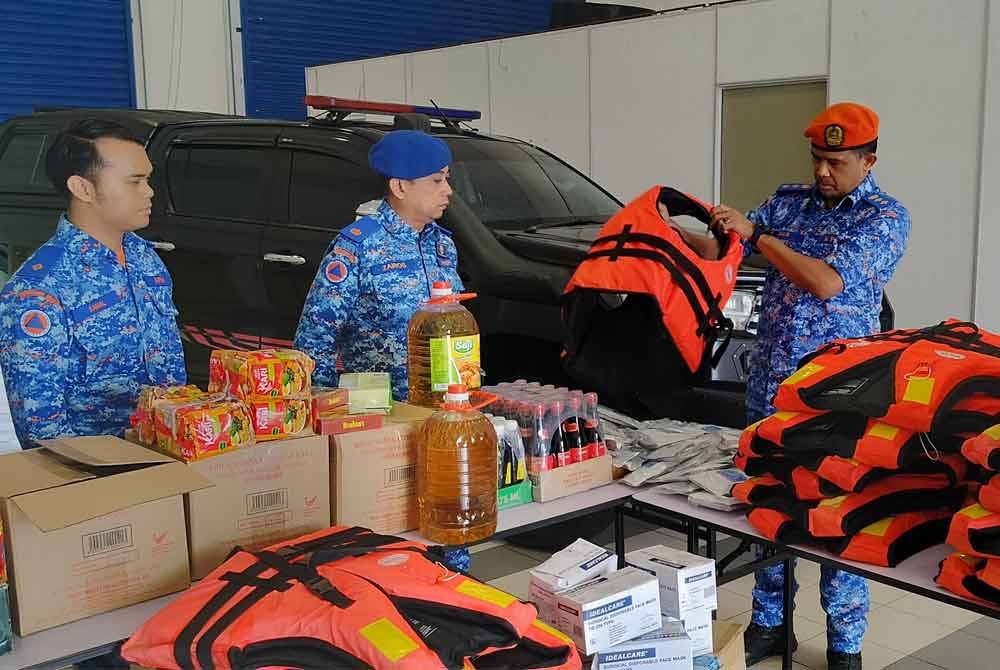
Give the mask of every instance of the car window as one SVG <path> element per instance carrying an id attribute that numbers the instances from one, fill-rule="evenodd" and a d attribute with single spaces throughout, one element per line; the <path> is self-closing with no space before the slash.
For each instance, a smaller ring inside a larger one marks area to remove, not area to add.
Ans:
<path id="1" fill-rule="evenodd" d="M 0 187 L 11 189 L 16 188 L 27 188 L 33 190 L 41 189 L 54 190 L 45 173 L 44 154 L 46 135 L 42 133 L 27 134 L 13 135 L 0 154 Z"/>
<path id="2" fill-rule="evenodd" d="M 254 221 L 267 221 L 268 213 L 263 203 L 268 202 L 263 196 L 270 191 L 271 162 L 274 156 L 273 150 L 265 147 L 181 147 L 171 149 L 167 163 L 167 173 L 169 194 L 174 210 L 181 215 Z"/>
<path id="3" fill-rule="evenodd" d="M 340 229 L 355 218 L 355 210 L 361 203 L 380 197 L 383 189 L 382 180 L 366 166 L 331 155 L 305 151 L 295 151 L 292 158 L 292 173 L 290 193 L 290 222 L 295 225 Z"/>
<path id="4" fill-rule="evenodd" d="M 451 138 L 449 142 L 453 155 L 450 180 L 453 188 L 485 224 L 494 228 L 515 229 L 562 219 L 582 219 L 603 221 L 622 206 L 593 183 L 568 166 L 540 151 L 512 142 Z"/>

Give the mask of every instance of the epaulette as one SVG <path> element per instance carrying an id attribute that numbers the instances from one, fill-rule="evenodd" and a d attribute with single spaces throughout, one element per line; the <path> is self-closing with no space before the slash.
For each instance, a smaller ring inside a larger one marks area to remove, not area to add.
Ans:
<path id="1" fill-rule="evenodd" d="M 58 263 L 65 253 L 65 248 L 50 244 L 46 244 L 40 248 L 28 258 L 18 271 L 18 274 L 26 278 L 38 279 L 48 275 L 48 274 Z"/>
<path id="2" fill-rule="evenodd" d="M 780 185 L 776 191 L 776 194 L 781 195 L 785 195 L 806 194 L 812 191 L 814 185 L 810 184 L 805 184 L 789 183 Z"/>
<path id="3" fill-rule="evenodd" d="M 371 217 L 365 216 L 344 227 L 340 232 L 339 236 L 340 240 L 346 241 L 360 245 L 362 241 L 376 232 L 382 229 L 381 225 Z"/>

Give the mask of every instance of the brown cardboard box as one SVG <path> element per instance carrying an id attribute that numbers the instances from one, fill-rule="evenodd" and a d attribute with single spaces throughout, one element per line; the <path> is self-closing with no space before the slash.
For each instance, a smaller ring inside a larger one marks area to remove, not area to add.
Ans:
<path id="1" fill-rule="evenodd" d="M 415 431 L 434 411 L 403 403 L 394 403 L 390 414 L 385 417 L 385 425 L 379 429 L 338 435 L 330 437 L 331 515 L 335 525 L 359 525 L 381 533 L 396 533 L 415 529 L 418 525 L 415 482 L 416 452 Z"/>
<path id="2" fill-rule="evenodd" d="M 538 502 L 545 502 L 591 489 L 612 481 L 612 459 L 609 453 L 603 456 L 542 472 L 537 475 L 532 475 L 533 501 Z"/>
<path id="3" fill-rule="evenodd" d="M 722 670 L 746 670 L 744 639 L 744 628 L 742 624 L 716 621 L 713 630 L 714 654 L 719 660 Z"/>
<path id="4" fill-rule="evenodd" d="M 138 603 L 186 588 L 190 582 L 183 502 L 183 494 L 210 486 L 210 482 L 184 464 L 118 438 L 104 436 L 55 439 L 42 442 L 43 448 L 0 456 L 0 493 L 7 536 L 7 562 L 12 584 L 16 631 L 22 636 L 85 617 Z"/>
<path id="5" fill-rule="evenodd" d="M 235 546 L 253 549 L 330 527 L 330 485 L 327 437 L 311 436 L 263 442 L 251 447 L 220 455 L 204 461 L 189 463 L 189 467 L 213 483 L 215 487 L 190 493 L 186 498 L 192 579 L 201 579 L 223 562 Z"/>

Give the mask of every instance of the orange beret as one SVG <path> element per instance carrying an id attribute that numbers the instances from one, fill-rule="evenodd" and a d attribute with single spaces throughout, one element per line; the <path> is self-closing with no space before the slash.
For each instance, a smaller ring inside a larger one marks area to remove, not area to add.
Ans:
<path id="1" fill-rule="evenodd" d="M 855 103 L 839 103 L 831 106 L 818 115 L 805 130 L 804 135 L 811 140 L 813 146 L 823 151 L 838 151 L 854 149 L 868 144 L 878 139 L 879 117 L 871 108 Z"/>

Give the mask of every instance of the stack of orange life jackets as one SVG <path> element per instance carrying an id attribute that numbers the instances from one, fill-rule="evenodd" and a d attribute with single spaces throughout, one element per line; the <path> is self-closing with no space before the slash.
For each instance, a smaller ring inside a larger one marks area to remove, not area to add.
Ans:
<path id="1" fill-rule="evenodd" d="M 535 607 L 487 585 L 443 567 L 425 545 L 375 533 L 363 528 L 334 527 L 256 551 L 235 550 L 228 560 L 142 625 L 123 647 L 122 654 L 127 661 L 160 670 L 216 670 L 275 667 L 308 670 L 386 669 L 511 670 L 518 668 L 581 669 L 581 660 L 571 639 L 538 620 Z"/>
<path id="2" fill-rule="evenodd" d="M 753 506 L 748 517 L 757 530 L 775 541 L 818 544 L 848 559 L 891 567 L 920 550 L 943 541 L 955 511 L 962 505 L 977 470 L 959 452 L 965 439 L 996 423 L 1000 410 L 1000 338 L 971 323 L 950 320 L 929 328 L 891 331 L 863 338 L 838 340 L 803 358 L 794 374 L 782 383 L 773 401 L 778 412 L 745 430 L 735 461 L 752 479 L 734 486 L 733 495 Z"/>
<path id="3" fill-rule="evenodd" d="M 1000 468 L 1000 423 L 965 441 L 961 450 L 963 456 L 989 473 L 975 494 L 976 501 L 954 515 L 946 541 L 957 550 L 942 562 L 936 580 L 938 584 L 959 595 L 980 602 L 1000 606 L 1000 474 L 995 474 Z"/>

